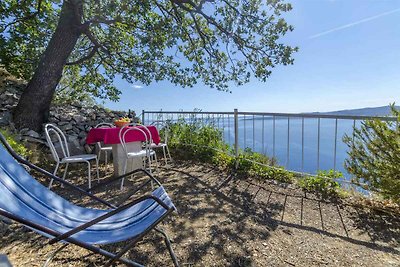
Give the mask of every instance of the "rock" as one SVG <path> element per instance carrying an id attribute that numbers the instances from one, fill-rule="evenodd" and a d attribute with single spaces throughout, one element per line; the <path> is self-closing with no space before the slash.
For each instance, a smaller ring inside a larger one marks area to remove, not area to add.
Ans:
<path id="1" fill-rule="evenodd" d="M 84 147 L 86 143 L 86 138 L 84 138 L 80 140 L 79 143 L 82 147 Z"/>
<path id="2" fill-rule="evenodd" d="M 86 144 L 84 147 L 84 148 L 87 154 L 88 152 L 88 154 L 92 153 L 93 149 L 88 145 Z"/>
<path id="3" fill-rule="evenodd" d="M 50 117 L 49 119 L 49 123 L 51 123 L 55 124 L 60 120 L 55 117 Z"/>
<path id="4" fill-rule="evenodd" d="M 73 125 L 70 123 L 69 123 L 65 125 L 60 127 L 62 129 L 60 130 L 67 131 L 68 131 L 73 129 Z"/>
<path id="5" fill-rule="evenodd" d="M 24 134 L 24 135 L 28 135 L 29 137 L 36 138 L 40 138 L 40 135 L 36 132 L 32 130 L 29 130 L 29 131 Z"/>
<path id="6" fill-rule="evenodd" d="M 86 119 L 81 115 L 74 115 L 72 116 L 73 120 L 77 123 L 80 123 L 84 121 Z"/>
<path id="7" fill-rule="evenodd" d="M 23 135 L 24 135 L 30 130 L 28 128 L 24 128 L 20 130 L 19 133 Z"/>
<path id="8" fill-rule="evenodd" d="M 4 111 L 6 112 L 1 112 L 0 115 L 0 126 L 4 126 L 9 125 L 9 124 L 11 120 L 12 116 L 10 111 Z"/>
<path id="9" fill-rule="evenodd" d="M 70 123 L 67 121 L 61 121 L 58 123 L 58 127 L 61 127 L 66 125 Z"/>
<path id="10" fill-rule="evenodd" d="M 7 108 L 5 109 L 10 110 L 14 108 L 17 104 L 17 102 L 13 103 L 15 104 L 9 105 L 5 105 L 4 108 Z"/>
<path id="11" fill-rule="evenodd" d="M 74 107 L 81 109 L 83 107 L 81 103 L 77 102 L 75 102 L 71 105 Z"/>
<path id="12" fill-rule="evenodd" d="M 6 100 L 7 99 L 7 95 L 3 94 L 0 95 L 0 100 L 2 100 L 2 102 Z"/>
<path id="13" fill-rule="evenodd" d="M 82 138 L 86 138 L 87 134 L 85 131 L 80 131 L 78 135 L 78 137 L 82 139 Z"/>
<path id="14" fill-rule="evenodd" d="M 16 130 L 15 126 L 13 122 L 10 122 L 9 127 L 9 128 L 12 132 L 16 132 Z"/>
<path id="15" fill-rule="evenodd" d="M 67 138 L 69 142 L 73 142 L 77 140 L 78 140 L 78 136 L 71 135 L 70 134 Z"/>
<path id="16" fill-rule="evenodd" d="M 44 145 L 48 146 L 47 145 L 47 142 L 45 140 L 41 139 L 28 136 L 24 136 L 20 139 L 23 141 L 30 143 L 38 143 Z"/>
<path id="17" fill-rule="evenodd" d="M 81 131 L 85 131 L 85 124 L 79 124 L 76 126 L 77 128 L 78 129 Z"/>

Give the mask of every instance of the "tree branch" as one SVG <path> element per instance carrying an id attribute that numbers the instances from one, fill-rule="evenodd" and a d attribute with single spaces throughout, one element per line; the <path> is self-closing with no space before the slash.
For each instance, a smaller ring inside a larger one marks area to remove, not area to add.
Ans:
<path id="1" fill-rule="evenodd" d="M 83 63 L 85 61 L 90 59 L 91 58 L 97 53 L 99 46 L 95 45 L 91 47 L 93 48 L 92 49 L 90 53 L 83 57 L 75 61 L 71 62 L 67 62 L 66 65 L 75 65 Z"/>
<path id="2" fill-rule="evenodd" d="M 88 24 L 81 24 L 83 25 L 81 29 L 83 33 L 87 36 L 91 43 L 93 44 L 92 49 L 89 54 L 75 61 L 71 62 L 67 62 L 66 65 L 75 65 L 83 63 L 85 61 L 90 59 L 91 58 L 98 52 L 99 48 L 103 49 L 104 50 L 105 49 L 98 40 L 93 34 L 90 30 Z"/>
<path id="3" fill-rule="evenodd" d="M 6 24 L 2 30 L 2 32 L 6 30 L 9 27 L 15 24 L 29 20 L 35 17 L 39 14 L 41 10 L 42 0 L 38 0 L 37 11 L 34 12 L 21 18 L 17 18 L 17 19 L 7 24 Z"/>

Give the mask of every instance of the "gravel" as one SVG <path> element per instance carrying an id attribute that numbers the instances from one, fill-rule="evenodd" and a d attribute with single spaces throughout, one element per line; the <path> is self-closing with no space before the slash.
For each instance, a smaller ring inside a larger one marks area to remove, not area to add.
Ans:
<path id="1" fill-rule="evenodd" d="M 182 266 L 379 266 L 400 266 L 400 215 L 370 210 L 364 207 L 356 207 L 343 202 L 326 202 L 295 187 L 268 181 L 261 182 L 252 178 L 237 178 L 210 166 L 192 164 L 181 162 L 168 169 L 164 169 L 157 175 L 178 208 L 178 213 L 165 220 L 162 225 L 173 241 L 173 247 Z M 13 266 L 41 266 L 46 260 L 47 256 L 62 245 L 47 245 L 47 239 L 16 223 L 10 225 L 0 222 L 0 254 L 7 254 Z M 154 233 L 148 235 L 131 251 L 126 256 L 146 266 L 173 266 L 161 237 Z M 104 258 L 72 244 L 57 254 L 50 266 L 102 266 L 108 261 Z M 129 188 L 142 179 L 139 177 L 128 182 L 124 191 L 118 190 L 118 184 L 111 185 L 97 195 L 111 201 L 116 201 L 127 193 Z M 82 205 L 93 206 L 91 202 L 64 187 L 55 186 L 54 190 L 72 201 Z M 71 171 L 68 179 L 81 186 L 86 186 L 85 171 L 78 168 Z M 123 243 L 105 247 L 114 251 L 122 248 Z M 105 177 L 110 177 L 112 173 L 107 173 Z"/>

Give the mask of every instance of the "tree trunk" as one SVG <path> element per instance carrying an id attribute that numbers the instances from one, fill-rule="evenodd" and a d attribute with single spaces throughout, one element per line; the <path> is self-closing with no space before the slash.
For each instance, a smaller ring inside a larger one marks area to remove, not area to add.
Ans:
<path id="1" fill-rule="evenodd" d="M 62 76 L 63 70 L 69 56 L 72 52 L 81 34 L 80 30 L 82 13 L 82 0 L 71 0 L 69 1 L 64 1 L 61 11 L 59 21 L 56 29 L 46 49 L 32 78 L 22 94 L 13 114 L 13 121 L 18 129 L 27 128 L 32 129 L 38 132 L 42 132 L 42 124 L 48 120 L 50 105 L 56 88 Z"/>

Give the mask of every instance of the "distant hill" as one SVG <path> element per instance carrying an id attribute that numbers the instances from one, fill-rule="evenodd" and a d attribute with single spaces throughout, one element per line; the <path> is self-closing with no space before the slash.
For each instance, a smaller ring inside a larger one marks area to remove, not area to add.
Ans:
<path id="1" fill-rule="evenodd" d="M 390 106 L 383 106 L 379 107 L 372 107 L 357 109 L 341 110 L 337 111 L 325 112 L 321 112 L 299 113 L 301 114 L 325 115 L 338 115 L 359 116 L 378 116 L 380 117 L 387 116 L 391 115 L 391 110 Z M 257 120 L 268 120 L 273 118 L 269 117 L 265 118 L 262 116 L 255 116 L 254 119 Z M 239 118 L 239 120 L 253 120 L 253 117 L 248 117 L 246 118 Z M 282 117 L 276 117 L 277 121 L 282 119 L 286 120 L 288 118 Z M 395 106 L 396 109 L 400 109 L 400 106 Z"/>
<path id="2" fill-rule="evenodd" d="M 382 106 L 380 107 L 372 107 L 357 109 L 342 110 L 329 112 L 315 112 L 310 114 L 336 115 L 343 115 L 364 116 L 386 116 L 391 115 L 391 111 L 390 106 Z M 400 109 L 400 106 L 396 106 L 395 105 L 396 109 Z"/>

